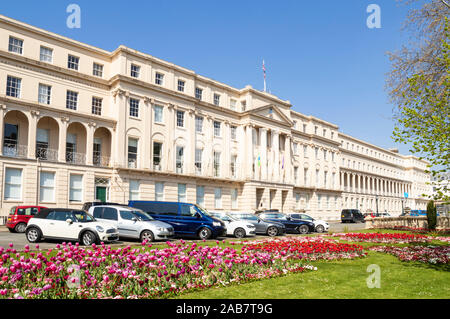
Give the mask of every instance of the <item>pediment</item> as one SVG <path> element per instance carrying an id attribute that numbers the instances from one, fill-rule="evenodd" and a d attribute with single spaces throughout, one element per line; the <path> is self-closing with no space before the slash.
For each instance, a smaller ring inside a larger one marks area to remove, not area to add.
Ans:
<path id="1" fill-rule="evenodd" d="M 267 106 L 260 107 L 251 111 L 252 114 L 263 117 L 267 118 L 280 122 L 285 123 L 283 124 L 291 126 L 293 125 L 293 123 L 277 106 L 273 105 L 265 105 Z"/>

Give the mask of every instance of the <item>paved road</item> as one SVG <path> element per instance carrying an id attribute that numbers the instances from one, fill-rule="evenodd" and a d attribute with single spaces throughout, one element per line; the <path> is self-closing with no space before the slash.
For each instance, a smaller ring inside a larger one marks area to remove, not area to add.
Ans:
<path id="1" fill-rule="evenodd" d="M 14 233 L 10 233 L 5 226 L 0 226 L 0 247 L 4 247 L 7 248 L 10 243 L 13 243 L 15 249 L 19 250 L 23 249 L 25 245 L 29 245 L 31 249 L 35 249 L 35 244 L 30 244 L 27 240 L 24 234 Z M 354 231 L 364 229 L 365 225 L 364 223 L 350 224 L 343 224 L 339 222 L 329 222 L 330 226 L 330 231 L 335 232 L 343 232 L 346 228 L 350 231 Z M 55 248 L 56 244 L 61 243 L 61 241 L 53 241 L 40 242 L 39 245 L 40 249 L 46 249 Z M 128 240 L 126 241 L 120 241 L 115 244 L 120 245 L 138 245 L 140 241 L 136 240 Z M 257 236 L 253 238 L 267 238 L 267 236 Z M 158 243 L 162 244 L 166 242 L 165 241 Z M 226 238 L 231 239 L 231 236 Z"/>

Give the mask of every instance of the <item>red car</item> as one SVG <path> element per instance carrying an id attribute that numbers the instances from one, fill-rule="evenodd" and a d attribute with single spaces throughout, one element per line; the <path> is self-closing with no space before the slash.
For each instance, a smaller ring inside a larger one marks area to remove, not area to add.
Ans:
<path id="1" fill-rule="evenodd" d="M 45 209 L 47 207 L 39 206 L 15 206 L 11 208 L 7 221 L 6 226 L 10 232 L 24 233 L 26 229 L 29 220 L 37 214 L 41 209 Z"/>

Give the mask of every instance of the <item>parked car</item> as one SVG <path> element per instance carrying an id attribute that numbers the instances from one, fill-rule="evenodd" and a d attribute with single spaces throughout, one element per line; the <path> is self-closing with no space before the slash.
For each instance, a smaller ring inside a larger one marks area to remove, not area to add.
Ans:
<path id="1" fill-rule="evenodd" d="M 343 209 L 341 212 L 341 221 L 342 223 L 351 222 L 355 223 L 360 222 L 364 222 L 365 220 L 364 216 L 363 215 L 359 210 L 355 209 Z"/>
<path id="2" fill-rule="evenodd" d="M 226 236 L 227 230 L 224 222 L 212 216 L 204 209 L 194 204 L 175 202 L 145 201 L 129 201 L 129 207 L 138 208 L 149 214 L 155 219 L 165 222 L 173 226 L 176 237 L 195 237 L 203 239 L 215 238 L 221 236 Z"/>
<path id="3" fill-rule="evenodd" d="M 288 213 L 287 216 L 290 216 L 292 219 L 297 220 L 302 220 L 309 221 L 314 223 L 315 231 L 319 233 L 327 232 L 329 229 L 329 225 L 326 221 L 315 219 L 310 216 L 306 214 L 300 213 Z"/>
<path id="4" fill-rule="evenodd" d="M 114 205 L 95 205 L 90 207 L 89 212 L 95 219 L 109 224 L 118 229 L 119 236 L 123 237 L 139 239 L 141 242 L 146 241 L 150 242 L 156 240 L 160 240 L 172 238 L 174 235 L 174 229 L 171 225 L 161 221 L 156 220 L 140 209 Z"/>
<path id="5" fill-rule="evenodd" d="M 49 209 L 43 209 L 30 220 L 26 229 L 26 237 L 29 242 L 34 243 L 38 242 L 44 239 L 56 239 L 74 241 L 78 241 L 87 246 L 100 242 L 117 241 L 119 237 L 118 229 L 114 227 L 102 222 L 97 221 L 93 216 L 82 210 L 78 210 L 58 208 L 53 208 Z"/>
<path id="6" fill-rule="evenodd" d="M 257 228 L 252 224 L 245 221 L 240 220 L 229 214 L 223 213 L 210 212 L 211 215 L 225 222 L 227 231 L 227 235 L 236 237 L 237 238 L 243 238 L 247 236 L 256 236 L 255 228 Z"/>
<path id="7" fill-rule="evenodd" d="M 6 226 L 10 232 L 24 233 L 26 229 L 29 220 L 38 213 L 41 209 L 45 209 L 47 207 L 39 206 L 15 206 L 10 209 L 9 215 L 7 219 Z"/>
<path id="8" fill-rule="evenodd" d="M 117 203 L 109 202 L 103 202 L 96 200 L 98 201 L 86 202 L 84 203 L 82 207 L 82 211 L 83 210 L 87 212 L 92 206 L 107 205 L 125 206 L 128 206 L 126 205 Z"/>
<path id="9" fill-rule="evenodd" d="M 256 215 L 250 213 L 232 212 L 229 214 L 238 219 L 251 223 L 255 226 L 255 230 L 256 234 L 260 234 L 272 236 L 276 236 L 285 234 L 287 228 L 281 223 L 266 221 L 260 218 Z"/>
<path id="10" fill-rule="evenodd" d="M 280 213 L 261 213 L 257 215 L 265 221 L 269 221 L 281 223 L 286 226 L 286 233 L 296 233 L 305 234 L 309 232 L 314 232 L 315 228 L 314 223 L 308 221 L 300 220 L 295 220 L 288 216 L 284 214 Z"/>

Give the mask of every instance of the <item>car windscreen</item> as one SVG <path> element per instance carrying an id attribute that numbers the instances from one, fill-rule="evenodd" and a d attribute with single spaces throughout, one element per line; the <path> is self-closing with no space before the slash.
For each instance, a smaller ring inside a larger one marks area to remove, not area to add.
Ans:
<path id="1" fill-rule="evenodd" d="M 94 222 L 95 220 L 95 218 L 91 215 L 83 211 L 74 211 L 73 214 L 78 222 L 84 223 L 87 222 Z"/>
<path id="2" fill-rule="evenodd" d="M 10 215 L 14 215 L 16 210 L 16 207 L 18 206 L 13 206 L 10 211 L 9 214 Z"/>
<path id="3" fill-rule="evenodd" d="M 204 209 L 201 207 L 197 205 L 196 204 L 197 209 L 203 214 L 207 216 L 208 216 L 212 217 L 211 213 L 210 213 L 205 209 Z"/>
<path id="4" fill-rule="evenodd" d="M 133 214 L 135 215 L 140 219 L 144 221 L 149 221 L 154 220 L 150 215 L 141 210 L 132 210 Z"/>

